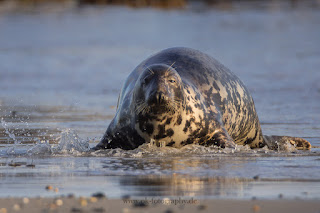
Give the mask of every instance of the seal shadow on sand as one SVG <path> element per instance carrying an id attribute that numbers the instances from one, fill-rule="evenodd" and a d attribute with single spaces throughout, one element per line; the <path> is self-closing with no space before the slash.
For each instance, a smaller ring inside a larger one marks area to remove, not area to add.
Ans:
<path id="1" fill-rule="evenodd" d="M 93 150 L 119 148 L 127 150 L 134 149 L 143 144 L 150 143 L 163 147 L 167 146 L 179 148 L 189 144 L 197 144 L 205 146 L 216 146 L 222 148 L 233 148 L 237 145 L 247 145 L 251 148 L 258 148 L 267 147 L 272 150 L 276 150 L 289 144 L 298 149 L 306 150 L 311 148 L 310 143 L 304 139 L 290 136 L 263 136 L 261 127 L 252 97 L 248 90 L 238 77 L 218 61 L 206 54 L 190 48 L 169 48 L 151 56 L 139 64 L 126 79 L 119 96 L 116 113 L 101 141 Z"/>

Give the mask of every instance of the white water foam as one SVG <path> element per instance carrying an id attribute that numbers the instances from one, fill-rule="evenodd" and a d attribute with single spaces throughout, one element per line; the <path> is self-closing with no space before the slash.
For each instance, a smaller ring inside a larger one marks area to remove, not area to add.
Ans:
<path id="1" fill-rule="evenodd" d="M 216 146 L 210 146 L 208 147 L 194 144 L 190 144 L 185 146 L 181 148 L 165 147 L 159 147 L 151 143 L 144 144 L 133 150 L 112 149 L 106 150 L 99 150 L 90 153 L 90 155 L 100 157 L 113 157 L 130 158 L 159 157 L 189 157 L 193 156 L 202 157 L 227 156 L 272 156 L 277 155 L 277 156 L 300 155 L 307 155 L 311 153 L 307 151 L 297 151 L 288 141 L 288 144 L 284 145 L 281 149 L 277 150 L 271 150 L 266 147 L 257 149 L 252 149 L 248 146 L 243 146 L 239 145 L 234 148 L 225 148 L 223 149 Z"/>
<path id="2" fill-rule="evenodd" d="M 69 129 L 63 130 L 59 136 L 54 140 L 59 142 L 56 144 L 50 144 L 48 140 L 39 140 L 35 145 L 29 146 L 25 151 L 17 150 L 17 145 L 21 146 L 21 143 L 9 129 L 9 124 L 2 119 L 1 123 L 6 133 L 14 142 L 13 146 L 9 146 L 6 151 L 8 156 L 26 154 L 30 156 L 40 156 L 44 155 L 49 156 L 65 155 L 72 156 L 81 156 L 104 157 L 119 157 L 132 158 L 155 157 L 170 157 L 199 156 L 203 157 L 222 156 L 246 156 L 285 155 L 302 155 L 300 154 L 307 155 L 311 153 L 301 152 L 298 154 L 296 148 L 288 142 L 284 144 L 279 145 L 278 150 L 270 150 L 266 147 L 259 149 L 252 149 L 248 146 L 241 146 L 239 145 L 234 148 L 224 148 L 224 149 L 214 146 L 205 147 L 200 145 L 192 144 L 187 145 L 181 148 L 177 148 L 161 146 L 159 147 L 153 143 L 144 144 L 133 150 L 112 149 L 108 150 L 91 151 L 89 140 L 80 138 L 75 130 Z"/>
<path id="3" fill-rule="evenodd" d="M 41 141 L 32 147 L 27 151 L 29 155 L 40 155 L 51 154 L 55 155 L 59 154 L 63 154 L 78 155 L 84 152 L 88 152 L 90 149 L 89 145 L 89 141 L 81 139 L 74 130 L 70 129 L 67 129 L 63 131 L 59 137 L 59 141 L 58 144 L 54 144 L 52 145 L 47 141 Z"/>

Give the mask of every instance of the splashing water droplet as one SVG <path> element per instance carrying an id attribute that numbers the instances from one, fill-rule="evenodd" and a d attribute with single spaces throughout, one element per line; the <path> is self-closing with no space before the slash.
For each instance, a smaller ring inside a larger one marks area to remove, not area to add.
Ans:
<path id="1" fill-rule="evenodd" d="M 89 141 L 87 140 L 82 140 L 77 134 L 74 130 L 68 129 L 61 133 L 61 137 L 59 142 L 57 146 L 53 147 L 53 152 L 63 153 L 67 152 L 68 153 L 74 153 L 75 151 L 80 152 L 85 152 L 90 150 L 89 143 Z"/>
<path id="2" fill-rule="evenodd" d="M 8 134 L 8 135 L 14 142 L 14 146 L 9 148 L 8 147 L 7 154 L 15 154 L 15 149 L 18 144 L 20 144 L 20 143 L 16 138 L 14 134 L 9 131 L 8 123 L 3 120 L 5 119 L 1 118 L 1 125 L 2 125 L 4 129 L 6 134 Z"/>

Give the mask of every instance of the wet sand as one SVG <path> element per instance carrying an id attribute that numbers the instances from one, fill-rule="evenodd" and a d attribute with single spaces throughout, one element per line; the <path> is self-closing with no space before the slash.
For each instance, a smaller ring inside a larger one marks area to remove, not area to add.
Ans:
<path id="1" fill-rule="evenodd" d="M 157 200 L 152 202 L 148 200 L 149 204 L 133 204 L 131 200 L 99 198 L 95 197 L 57 197 L 53 198 L 0 198 L 0 213 L 19 212 L 31 213 L 44 212 L 125 212 L 123 213 L 130 212 L 239 212 L 237 213 L 247 212 L 288 212 L 292 213 L 299 212 L 320 212 L 320 203 L 316 200 L 243 200 L 199 200 L 193 199 L 193 201 L 185 204 L 181 204 L 182 200 L 176 200 L 176 205 L 173 200 L 163 198 L 160 202 Z"/>

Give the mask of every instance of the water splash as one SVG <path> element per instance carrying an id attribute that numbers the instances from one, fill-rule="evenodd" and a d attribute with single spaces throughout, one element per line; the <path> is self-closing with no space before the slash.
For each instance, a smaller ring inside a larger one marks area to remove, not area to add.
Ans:
<path id="1" fill-rule="evenodd" d="M 157 145 L 153 143 L 149 143 L 143 144 L 137 148 L 133 150 L 123 150 L 119 148 L 115 149 L 99 150 L 93 152 L 89 152 L 89 155 L 93 156 L 102 157 L 134 158 L 161 158 L 182 157 L 186 158 L 191 157 L 215 157 L 219 156 L 224 157 L 228 156 L 233 157 L 259 157 L 266 156 L 264 157 L 285 156 L 309 156 L 313 154 L 317 155 L 317 153 L 312 153 L 307 150 L 298 150 L 288 142 L 281 145 L 281 149 L 275 150 L 271 150 L 266 146 L 262 148 L 251 149 L 248 145 L 244 146 L 238 145 L 234 148 L 220 148 L 216 146 L 203 146 L 195 144 L 189 144 L 180 148 L 168 147 L 164 146 L 164 147 Z"/>
<path id="2" fill-rule="evenodd" d="M 16 152 L 15 150 L 17 145 L 20 144 L 20 141 L 17 140 L 14 134 L 9 131 L 9 127 L 7 126 L 9 126 L 7 122 L 6 123 L 2 117 L 1 120 L 1 124 L 5 131 L 5 132 L 9 137 L 10 138 L 14 141 L 14 145 L 13 146 L 8 148 L 7 151 L 8 156 L 10 154 L 15 154 Z"/>
<path id="3" fill-rule="evenodd" d="M 52 154 L 52 147 L 49 143 L 48 141 L 39 141 L 37 144 L 32 147 L 27 151 L 28 155 L 32 156 L 33 155 L 41 155 L 50 154 L 48 155 Z"/>
<path id="4" fill-rule="evenodd" d="M 233 156 L 256 155 L 261 155 L 273 153 L 275 152 L 266 148 L 253 150 L 248 146 L 236 146 L 236 148 L 225 148 L 223 149 L 216 146 L 210 146 L 208 147 L 195 144 L 191 144 L 178 148 L 162 146 L 158 146 L 153 143 L 146 143 L 133 150 L 124 150 L 117 148 L 118 149 L 98 150 L 90 153 L 91 155 L 96 156 L 114 157 L 129 158 L 135 158 L 156 157 L 154 158 L 162 157 L 160 158 L 166 157 L 170 158 L 171 157 L 188 157 L 195 156 L 202 157 L 225 156 Z"/>
<path id="5" fill-rule="evenodd" d="M 70 129 L 67 129 L 61 133 L 61 136 L 58 144 L 52 148 L 53 153 L 66 153 L 73 154 L 77 152 L 86 152 L 90 150 L 89 143 L 89 142 L 90 141 L 81 139 L 74 130 Z"/>
<path id="6" fill-rule="evenodd" d="M 27 153 L 30 155 L 47 155 L 45 154 L 54 155 L 61 154 L 76 155 L 80 154 L 84 152 L 88 152 L 90 149 L 88 140 L 84 140 L 80 138 L 74 130 L 70 129 L 65 129 L 67 130 L 62 131 L 61 136 L 59 136 L 59 140 L 58 144 L 54 144 L 52 145 L 47 141 L 41 141 L 39 142 L 28 150 Z"/>
<path id="7" fill-rule="evenodd" d="M 248 146 L 237 146 L 234 148 L 224 148 L 224 149 L 214 146 L 210 146 L 208 147 L 194 144 L 190 144 L 180 148 L 167 147 L 160 144 L 160 146 L 152 142 L 144 144 L 133 150 L 112 149 L 108 150 L 104 150 L 90 151 L 90 147 L 89 140 L 80 138 L 75 130 L 69 129 L 65 129 L 55 141 L 59 142 L 55 144 L 49 143 L 49 140 L 39 140 L 35 145 L 29 146 L 24 152 L 18 151 L 16 146 L 21 143 L 16 138 L 14 134 L 9 131 L 8 125 L 2 118 L 1 123 L 9 137 L 16 143 L 7 150 L 7 155 L 21 155 L 26 154 L 30 156 L 39 156 L 43 155 L 50 156 L 64 155 L 79 156 L 107 157 L 130 158 L 136 158 L 153 157 L 158 158 L 169 157 L 189 157 L 193 156 L 202 157 L 225 156 L 265 156 L 284 155 L 286 156 L 294 152 L 299 155 L 296 151 L 298 151 L 289 142 L 285 144 L 279 150 L 270 150 L 266 147 L 259 149 L 252 149 Z M 309 152 L 303 154 L 310 154 Z"/>

